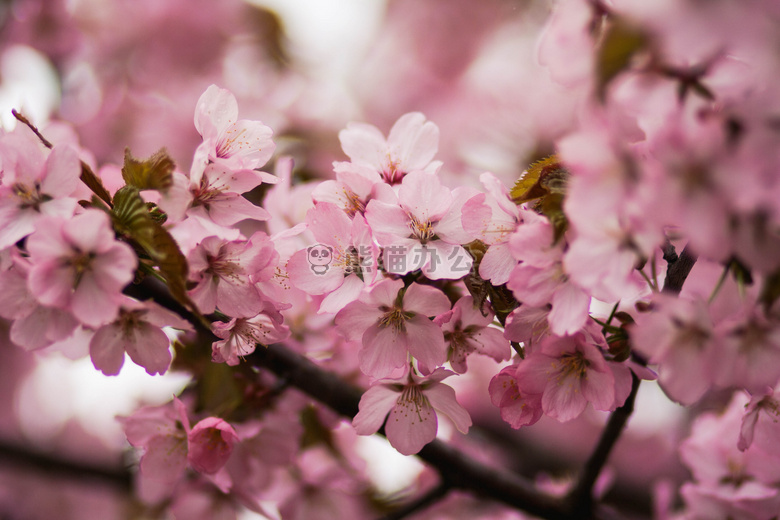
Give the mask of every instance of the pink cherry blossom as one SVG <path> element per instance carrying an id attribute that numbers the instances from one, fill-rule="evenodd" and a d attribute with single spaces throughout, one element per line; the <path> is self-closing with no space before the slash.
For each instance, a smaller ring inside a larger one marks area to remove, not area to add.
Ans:
<path id="1" fill-rule="evenodd" d="M 359 405 L 359 411 L 352 421 L 357 433 L 361 435 L 369 435 L 378 431 L 387 418 L 385 432 L 391 445 L 404 455 L 416 454 L 427 444 L 435 439 L 438 427 L 437 413 L 446 414 L 460 432 L 466 433 L 472 423 L 469 413 L 457 402 L 455 390 L 440 382 L 454 373 L 440 367 L 425 379 L 411 372 L 406 378 L 398 380 L 379 380 L 362 395 Z"/>
<path id="2" fill-rule="evenodd" d="M 266 302 L 263 311 L 251 318 L 233 318 L 228 322 L 213 322 L 211 331 L 222 340 L 212 343 L 212 362 L 223 362 L 232 366 L 239 364 L 239 359 L 252 353 L 258 344 L 263 345 L 269 345 L 286 339 L 290 333 L 289 328 L 283 324 L 283 318 L 281 314 L 270 302 Z"/>
<path id="3" fill-rule="evenodd" d="M 247 241 L 227 241 L 214 237 L 205 238 L 189 255 L 190 277 L 197 284 L 189 293 L 203 314 L 213 312 L 216 308 L 231 317 L 252 317 L 263 309 L 264 301 L 262 295 L 256 286 L 257 282 L 264 281 L 273 276 L 278 256 L 272 243 L 264 233 L 258 231 Z"/>
<path id="4" fill-rule="evenodd" d="M 94 327 L 109 323 L 116 318 L 123 298 L 121 291 L 133 278 L 137 262 L 136 256 L 128 245 L 115 239 L 107 214 L 99 210 L 87 210 L 69 220 L 51 217 L 39 220 L 34 233 L 28 238 L 26 246 L 30 254 L 31 266 L 28 281 L 30 292 L 42 304 L 70 311 L 82 323 Z"/>
<path id="5" fill-rule="evenodd" d="M 159 406 L 141 408 L 128 417 L 119 418 L 123 425 L 128 442 L 133 446 L 144 450 L 140 463 L 141 477 L 152 482 L 157 486 L 163 487 L 165 492 L 170 492 L 186 470 L 188 449 L 187 432 L 190 428 L 185 405 L 177 397 L 172 402 Z"/>
<path id="6" fill-rule="evenodd" d="M 77 200 L 74 196 L 79 184 L 79 178 L 81 167 L 77 153 L 72 147 L 64 145 L 57 146 L 46 156 L 37 140 L 27 129 L 18 128 L 13 134 L 4 135 L 0 143 L 0 157 L 3 162 L 3 174 L 0 186 L 0 249 L 4 249 L 33 232 L 38 219 L 44 215 L 56 216 L 68 218 L 73 215 L 77 207 Z"/>
<path id="7" fill-rule="evenodd" d="M 208 417 L 198 422 L 188 433 L 188 452 L 187 459 L 194 470 L 206 474 L 213 474 L 222 469 L 233 451 L 233 447 L 238 440 L 238 436 L 233 427 L 224 420 L 214 417 Z"/>
<path id="8" fill-rule="evenodd" d="M 343 149 L 354 165 L 371 168 L 388 184 L 393 185 L 400 183 L 405 175 L 413 171 L 424 171 L 428 173 L 436 173 L 441 165 L 441 161 L 432 161 L 438 149 L 439 131 L 435 124 L 425 120 L 424 114 L 413 112 L 404 115 L 395 123 L 386 140 L 377 127 L 363 123 L 350 123 L 338 134 Z"/>
<path id="9" fill-rule="evenodd" d="M 525 425 L 533 425 L 543 416 L 542 403 L 542 394 L 530 394 L 520 391 L 517 379 L 517 365 L 505 367 L 495 376 L 491 379 L 488 389 L 492 403 L 500 409 L 501 418 L 513 428 L 517 429 Z"/>
<path id="10" fill-rule="evenodd" d="M 405 176 L 399 189 L 397 203 L 392 204 L 376 199 L 370 201 L 365 215 L 377 241 L 384 249 L 384 269 L 395 274 L 404 274 L 419 269 L 430 279 L 456 279 L 465 276 L 471 268 L 472 258 L 461 245 L 471 241 L 469 235 L 463 230 L 460 211 L 464 203 L 475 194 L 474 190 L 459 187 L 453 192 L 442 185 L 437 176 L 414 171 Z"/>
<path id="11" fill-rule="evenodd" d="M 620 364 L 607 362 L 600 347 L 592 343 L 584 333 L 580 332 L 572 336 L 549 336 L 542 340 L 539 348 L 519 363 L 516 376 L 521 393 L 541 394 L 542 398 L 541 402 L 544 413 L 557 419 L 561 422 L 566 422 L 580 415 L 589 401 L 597 410 L 615 410 L 627 396 L 626 383 L 630 389 L 631 377 L 621 377 L 628 374 L 628 368 Z M 618 367 L 622 373 L 617 379 L 613 371 Z M 618 365 L 613 368 L 610 364 Z"/>
<path id="12" fill-rule="evenodd" d="M 449 311 L 450 303 L 444 293 L 434 287 L 413 283 L 406 289 L 401 280 L 386 279 L 378 283 L 367 293 L 363 293 L 358 300 L 349 304 L 336 315 L 336 324 L 343 335 L 350 340 L 361 340 L 363 347 L 359 353 L 360 368 L 366 374 L 376 378 L 388 377 L 395 370 L 407 366 L 409 354 L 430 369 L 442 365 L 446 359 L 446 346 L 441 328 L 427 318 Z"/>
<path id="13" fill-rule="evenodd" d="M 659 383 L 670 398 L 684 404 L 693 404 L 714 384 L 717 374 L 716 364 L 720 358 L 718 351 L 720 343 L 717 339 L 707 303 L 700 298 L 692 299 L 680 298 L 661 294 L 654 297 L 653 312 L 637 315 L 636 325 L 631 328 L 630 336 L 633 347 L 640 353 L 648 357 L 648 363 L 658 364 Z"/>
<path id="14" fill-rule="evenodd" d="M 463 228 L 473 239 L 477 239 L 488 245 L 488 249 L 480 262 L 479 271 L 480 277 L 485 280 L 489 280 L 495 285 L 502 285 L 508 281 L 510 273 L 517 263 L 513 256 L 508 244 L 510 237 L 517 227 L 521 218 L 518 206 L 511 200 L 507 187 L 493 174 L 486 172 L 481 175 L 480 179 L 487 193 L 478 194 L 467 201 L 462 210 L 462 220 Z"/>
<path id="15" fill-rule="evenodd" d="M 464 296 L 457 301 L 450 312 L 436 319 L 441 325 L 445 341 L 448 345 L 448 359 L 454 372 L 461 374 L 467 371 L 467 357 L 473 353 L 477 353 L 488 356 L 499 362 L 508 360 L 510 356 L 510 346 L 500 329 L 488 326 L 493 322 L 494 316 L 492 312 L 484 315 L 474 307 L 474 299 L 470 296 Z"/>
<path id="16" fill-rule="evenodd" d="M 0 316 L 9 320 L 13 320 L 10 327 L 10 338 L 13 343 L 27 350 L 33 350 L 46 347 L 69 336 L 80 323 L 66 310 L 43 305 L 38 302 L 30 291 L 27 281 L 30 268 L 29 260 L 14 251 L 13 261 L 6 270 L 0 272 Z"/>
<path id="17" fill-rule="evenodd" d="M 169 326 L 184 330 L 192 330 L 191 325 L 170 311 L 152 302 L 141 303 L 128 298 L 122 305 L 116 320 L 97 329 L 90 342 L 90 357 L 95 367 L 106 375 L 114 375 L 118 374 L 124 362 L 125 351 L 134 363 L 144 367 L 150 375 L 166 373 L 171 361 L 170 341 L 167 335 L 163 332 L 162 327 Z"/>
<path id="18" fill-rule="evenodd" d="M 313 295 L 327 295 L 320 304 L 320 312 L 336 313 L 360 295 L 361 291 L 372 284 L 377 274 L 378 249 L 372 240 L 371 231 L 362 215 L 357 214 L 351 219 L 335 205 L 322 201 L 307 213 L 306 221 L 309 229 L 318 243 L 315 249 L 311 246 L 296 253 L 288 260 L 287 271 L 294 286 Z M 324 245 L 328 250 L 329 257 L 326 262 L 312 262 L 311 253 L 321 251 Z"/>
<path id="19" fill-rule="evenodd" d="M 521 303 L 534 307 L 551 307 L 547 318 L 552 332 L 559 335 L 572 334 L 581 329 L 587 321 L 590 302 L 590 295 L 571 280 L 564 270 L 563 257 L 565 249 L 565 241 L 554 242 L 553 228 L 548 218 L 526 210 L 523 214 L 524 222 L 510 238 L 509 247 L 514 257 L 520 262 L 511 272 L 507 285 Z"/>
<path id="20" fill-rule="evenodd" d="M 196 151 L 191 172 L 191 180 L 196 185 L 200 185 L 202 175 L 208 163 L 217 163 L 231 170 L 253 170 L 264 165 L 273 154 L 275 145 L 271 139 L 272 132 L 270 128 L 258 121 L 238 120 L 238 105 L 234 95 L 229 91 L 211 84 L 198 100 L 195 113 L 195 127 L 204 140 Z"/>

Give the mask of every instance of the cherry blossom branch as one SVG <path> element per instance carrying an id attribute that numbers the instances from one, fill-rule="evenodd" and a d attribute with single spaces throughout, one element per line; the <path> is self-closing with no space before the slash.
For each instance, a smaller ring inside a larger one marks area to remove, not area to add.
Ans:
<path id="1" fill-rule="evenodd" d="M 444 485 L 472 492 L 549 520 L 561 520 L 573 518 L 563 507 L 560 499 L 537 491 L 530 482 L 519 476 L 501 469 L 486 466 L 436 439 L 420 451 L 418 456 L 438 470 Z M 259 348 L 246 359 L 254 365 L 268 370 L 341 415 L 350 418 L 357 414 L 362 391 L 346 382 L 335 374 L 324 370 L 305 357 L 280 344 L 274 344 L 264 348 Z M 138 298 L 151 299 L 189 321 L 201 335 L 212 335 L 200 322 L 197 317 L 172 298 L 164 285 L 155 279 L 146 277 L 141 283 L 126 288 L 125 293 Z"/>
<path id="2" fill-rule="evenodd" d="M 678 257 L 674 254 L 674 249 L 671 245 L 671 251 L 666 246 L 664 249 L 664 259 L 669 262 L 664 284 L 663 292 L 675 294 L 679 294 L 686 279 L 698 258 L 696 254 L 692 252 L 687 244 Z"/>
<path id="3" fill-rule="evenodd" d="M 592 491 L 595 483 L 634 409 L 634 404 L 640 381 L 638 377 L 632 373 L 632 386 L 631 391 L 624 404 L 613 412 L 610 417 L 595 449 L 584 465 L 580 478 L 570 492 L 567 498 L 572 504 L 572 510 L 589 510 L 593 501 Z"/>
<path id="4" fill-rule="evenodd" d="M 112 468 L 87 464 L 71 460 L 55 457 L 49 454 L 31 450 L 26 447 L 0 441 L 0 461 L 9 466 L 32 468 L 48 475 L 52 475 L 69 479 L 97 481 L 109 484 L 125 491 L 131 491 L 133 483 L 132 474 L 125 468 Z"/>

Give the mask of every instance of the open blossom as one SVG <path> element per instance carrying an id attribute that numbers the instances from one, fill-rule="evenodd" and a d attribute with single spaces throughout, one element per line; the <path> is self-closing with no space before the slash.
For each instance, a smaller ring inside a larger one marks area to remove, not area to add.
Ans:
<path id="1" fill-rule="evenodd" d="M 366 374 L 376 378 L 388 377 L 397 369 L 407 366 L 409 354 L 430 369 L 442 365 L 446 359 L 446 347 L 441 327 L 427 318 L 448 312 L 451 304 L 444 293 L 434 287 L 413 283 L 405 289 L 402 281 L 387 279 L 375 285 L 370 292 L 362 294 L 360 299 L 349 304 L 336 315 L 336 324 L 348 340 L 361 340 L 363 347 L 359 353 L 360 368 Z"/>
<path id="2" fill-rule="evenodd" d="M 363 216 L 358 213 L 351 219 L 335 205 L 322 201 L 307 213 L 306 224 L 318 243 L 293 254 L 287 265 L 287 271 L 294 286 L 312 295 L 327 295 L 320 304 L 320 312 L 337 312 L 360 295 L 361 291 L 372 284 L 377 274 L 377 264 L 378 250 L 372 239 L 371 232 Z M 321 253 L 328 254 L 327 258 L 313 257 Z"/>
<path id="3" fill-rule="evenodd" d="M 601 349 L 588 338 L 585 333 L 580 332 L 572 336 L 547 336 L 536 350 L 518 365 L 516 377 L 521 392 L 531 394 L 541 394 L 541 402 L 544 413 L 564 423 L 580 415 L 589 401 L 596 410 L 614 410 L 626 399 L 631 385 L 629 369 L 621 364 L 609 362 L 605 360 Z"/>
<path id="4" fill-rule="evenodd" d="M 208 163 L 216 163 L 230 170 L 253 170 L 264 165 L 272 155 L 275 147 L 271 137 L 273 132 L 270 128 L 258 121 L 238 120 L 238 105 L 234 95 L 229 91 L 211 84 L 197 102 L 194 121 L 196 129 L 203 138 L 203 142 L 196 150 L 191 171 L 191 181 L 196 185 L 200 185 L 201 177 Z"/>
<path id="5" fill-rule="evenodd" d="M 636 325 L 631 328 L 630 336 L 633 347 L 648 358 L 649 363 L 658 364 L 659 384 L 670 398 L 684 404 L 691 404 L 697 401 L 714 383 L 718 373 L 717 364 L 721 358 L 718 352 L 720 345 L 715 332 L 709 308 L 706 302 L 698 298 L 693 300 L 660 294 L 655 297 L 653 312 L 644 314 L 638 314 Z"/>
<path id="6" fill-rule="evenodd" d="M 424 171 L 428 173 L 436 173 L 441 165 L 441 161 L 432 161 L 438 149 L 439 129 L 434 123 L 425 120 L 425 116 L 417 111 L 404 115 L 395 123 L 386 140 L 377 127 L 363 123 L 350 123 L 338 134 L 343 150 L 351 158 L 351 164 L 369 168 L 378 174 L 378 179 L 392 185 L 400 183 L 405 175 L 413 171 Z M 350 163 L 343 163 L 347 169 Z"/>
<path id="7" fill-rule="evenodd" d="M 361 435 L 369 435 L 379 431 L 387 416 L 385 431 L 389 443 L 402 454 L 409 455 L 417 453 L 427 444 L 435 439 L 438 427 L 437 413 L 446 414 L 460 432 L 467 433 L 472 421 L 467 411 L 457 402 L 455 390 L 440 382 L 454 373 L 440 367 L 425 379 L 411 372 L 405 379 L 378 381 L 362 395 L 359 405 L 359 411 L 352 421 L 357 433 Z"/>
<path id="8" fill-rule="evenodd" d="M 488 245 L 488 249 L 481 260 L 479 267 L 479 274 L 482 279 L 489 280 L 496 286 L 506 283 L 512 270 L 517 263 L 509 247 L 509 240 L 521 220 L 520 209 L 511 199 L 507 187 L 493 174 L 486 172 L 481 175 L 480 179 L 487 192 L 479 194 L 469 199 L 464 205 L 462 211 L 462 220 L 463 228 L 473 239 L 477 239 Z"/>
<path id="9" fill-rule="evenodd" d="M 258 232 L 248 241 L 226 241 L 217 237 L 207 237 L 189 254 L 190 278 L 196 282 L 196 286 L 188 293 L 203 313 L 212 313 L 216 308 L 231 317 L 252 317 L 263 309 L 264 301 L 256 283 L 270 279 L 275 268 L 278 256 L 272 243 L 264 233 Z"/>
<path id="10" fill-rule="evenodd" d="M 69 146 L 63 145 L 55 147 L 46 157 L 33 136 L 25 129 L 19 128 L 15 133 L 4 136 L 0 143 L 0 158 L 2 162 L 2 182 L 0 186 L 0 249 L 4 249 L 33 232 L 38 219 L 45 215 L 68 218 L 73 215 L 78 205 L 74 193 L 79 185 L 79 177 L 81 170 L 79 159 L 75 150 Z"/>
<path id="11" fill-rule="evenodd" d="M 116 240 L 106 213 L 99 210 L 88 210 L 70 219 L 52 217 L 39 220 L 34 233 L 28 238 L 26 246 L 30 254 L 31 264 L 28 281 L 30 292 L 42 304 L 70 311 L 77 319 L 88 326 L 96 327 L 116 319 L 123 297 L 121 291 L 133 278 L 137 262 L 136 257 L 129 245 Z"/>
<path id="12" fill-rule="evenodd" d="M 95 367 L 106 375 L 117 375 L 124 363 L 124 356 L 126 352 L 133 362 L 144 367 L 150 375 L 166 373 L 171 361 L 170 340 L 161 327 L 169 326 L 184 330 L 191 330 L 191 325 L 170 311 L 152 302 L 138 302 L 128 298 L 122 304 L 117 319 L 97 329 L 90 341 L 90 357 Z"/>
<path id="13" fill-rule="evenodd" d="M 467 357 L 474 352 L 491 357 L 497 362 L 509 360 L 510 354 L 510 347 L 501 330 L 489 326 L 493 321 L 494 316 L 492 312 L 484 315 L 474 307 L 474 299 L 470 296 L 464 296 L 456 302 L 451 311 L 441 316 L 436 319 L 441 325 L 445 341 L 448 346 L 448 359 L 453 370 L 457 373 L 465 373 L 467 369 Z"/>
<path id="14" fill-rule="evenodd" d="M 212 325 L 212 332 L 221 339 L 212 344 L 212 362 L 224 362 L 229 365 L 233 366 L 238 364 L 240 358 L 253 352 L 258 344 L 267 345 L 282 341 L 289 336 L 289 328 L 283 324 L 283 318 L 281 314 L 270 302 L 266 302 L 263 311 L 253 317 L 247 318 L 233 318 L 226 323 L 216 321 Z"/>
<path id="15" fill-rule="evenodd" d="M 129 443 L 133 446 L 144 450 L 140 463 L 141 478 L 154 487 L 153 493 L 159 497 L 172 492 L 177 483 L 182 479 L 187 466 L 204 475 L 225 492 L 230 488 L 230 476 L 223 469 L 228 460 L 239 437 L 234 428 L 228 422 L 216 417 L 207 417 L 191 427 L 185 404 L 176 397 L 172 402 L 160 406 L 146 407 L 137 410 L 132 416 L 120 418 Z"/>
<path id="16" fill-rule="evenodd" d="M 397 202 L 392 204 L 376 199 L 370 201 L 365 215 L 377 241 L 384 249 L 384 269 L 395 274 L 404 274 L 419 269 L 430 279 L 457 279 L 466 275 L 471 268 L 472 258 L 461 245 L 471 241 L 470 236 L 463 230 L 460 211 L 465 201 L 475 194 L 475 190 L 459 188 L 452 192 L 441 184 L 437 176 L 415 171 L 405 177 L 399 189 Z"/>

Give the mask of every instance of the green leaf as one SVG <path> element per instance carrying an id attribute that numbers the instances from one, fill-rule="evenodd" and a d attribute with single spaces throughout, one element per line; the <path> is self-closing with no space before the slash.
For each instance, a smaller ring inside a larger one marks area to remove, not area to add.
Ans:
<path id="1" fill-rule="evenodd" d="M 124 164 L 122 170 L 122 175 L 127 185 L 133 186 L 141 190 L 151 189 L 165 192 L 173 183 L 173 173 L 175 169 L 175 164 L 164 148 L 158 151 L 146 160 L 138 160 L 132 156 L 129 149 L 125 150 Z"/>
<path id="2" fill-rule="evenodd" d="M 114 205 L 111 214 L 115 230 L 132 241 L 142 250 L 146 253 L 154 265 L 159 268 L 160 273 L 166 281 L 171 294 L 181 303 L 198 315 L 197 308 L 187 295 L 186 284 L 188 273 L 187 261 L 169 232 L 153 219 L 146 204 L 141 197 L 138 189 L 134 186 L 124 186 L 117 191 L 114 198 Z"/>
<path id="3" fill-rule="evenodd" d="M 599 99 L 603 102 L 605 98 L 607 87 L 612 80 L 629 67 L 634 56 L 640 51 L 646 48 L 649 40 L 641 30 L 620 17 L 613 17 L 598 49 L 596 58 L 597 92 Z"/>
<path id="4" fill-rule="evenodd" d="M 519 204 L 544 197 L 552 193 L 565 193 L 565 186 L 570 174 L 561 163 L 555 154 L 534 163 L 523 173 L 510 192 L 511 197 L 515 203 Z"/>

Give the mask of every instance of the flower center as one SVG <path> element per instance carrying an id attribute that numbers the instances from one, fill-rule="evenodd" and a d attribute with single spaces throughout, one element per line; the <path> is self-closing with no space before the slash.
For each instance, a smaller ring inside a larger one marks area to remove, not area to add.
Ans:
<path id="1" fill-rule="evenodd" d="M 402 410 L 403 415 L 411 413 L 415 414 L 420 422 L 427 420 L 430 415 L 430 406 L 423 416 L 423 409 L 428 400 L 424 395 L 419 385 L 414 383 L 410 383 L 405 386 L 396 402 L 397 407 Z"/>
<path id="2" fill-rule="evenodd" d="M 419 220 L 414 216 L 410 215 L 409 227 L 413 238 L 418 239 L 423 244 L 425 244 L 434 237 L 435 233 L 432 223 L 428 220 L 423 221 Z"/>
<path id="3" fill-rule="evenodd" d="M 388 159 L 388 165 L 383 169 L 382 175 L 385 181 L 392 186 L 401 182 L 403 178 L 407 173 L 399 169 L 399 160 L 392 160 L 388 154 L 387 161 Z"/>
<path id="4" fill-rule="evenodd" d="M 576 352 L 572 353 L 567 353 L 562 355 L 558 362 L 559 374 L 559 381 L 563 379 L 567 379 L 572 377 L 582 379 L 586 377 L 587 369 L 590 363 L 581 352 Z"/>
<path id="5" fill-rule="evenodd" d="M 228 158 L 234 155 L 242 145 L 250 146 L 248 141 L 238 142 L 238 146 L 234 146 L 237 141 L 246 131 L 246 129 L 242 129 L 237 132 L 235 128 L 231 128 L 226 133 L 225 137 L 218 142 L 216 153 L 218 158 Z"/>
<path id="6" fill-rule="evenodd" d="M 28 186 L 20 183 L 13 184 L 13 193 L 19 198 L 21 202 L 20 206 L 22 209 L 31 208 L 38 210 L 41 203 L 51 199 L 49 197 L 40 194 L 38 185 L 37 184 L 33 187 Z"/>
<path id="7" fill-rule="evenodd" d="M 404 312 L 403 309 L 395 308 L 389 310 L 380 318 L 378 323 L 380 327 L 386 328 L 389 327 L 393 327 L 396 332 L 404 333 L 406 332 L 405 321 L 413 317 L 415 313 L 408 312 Z"/>

